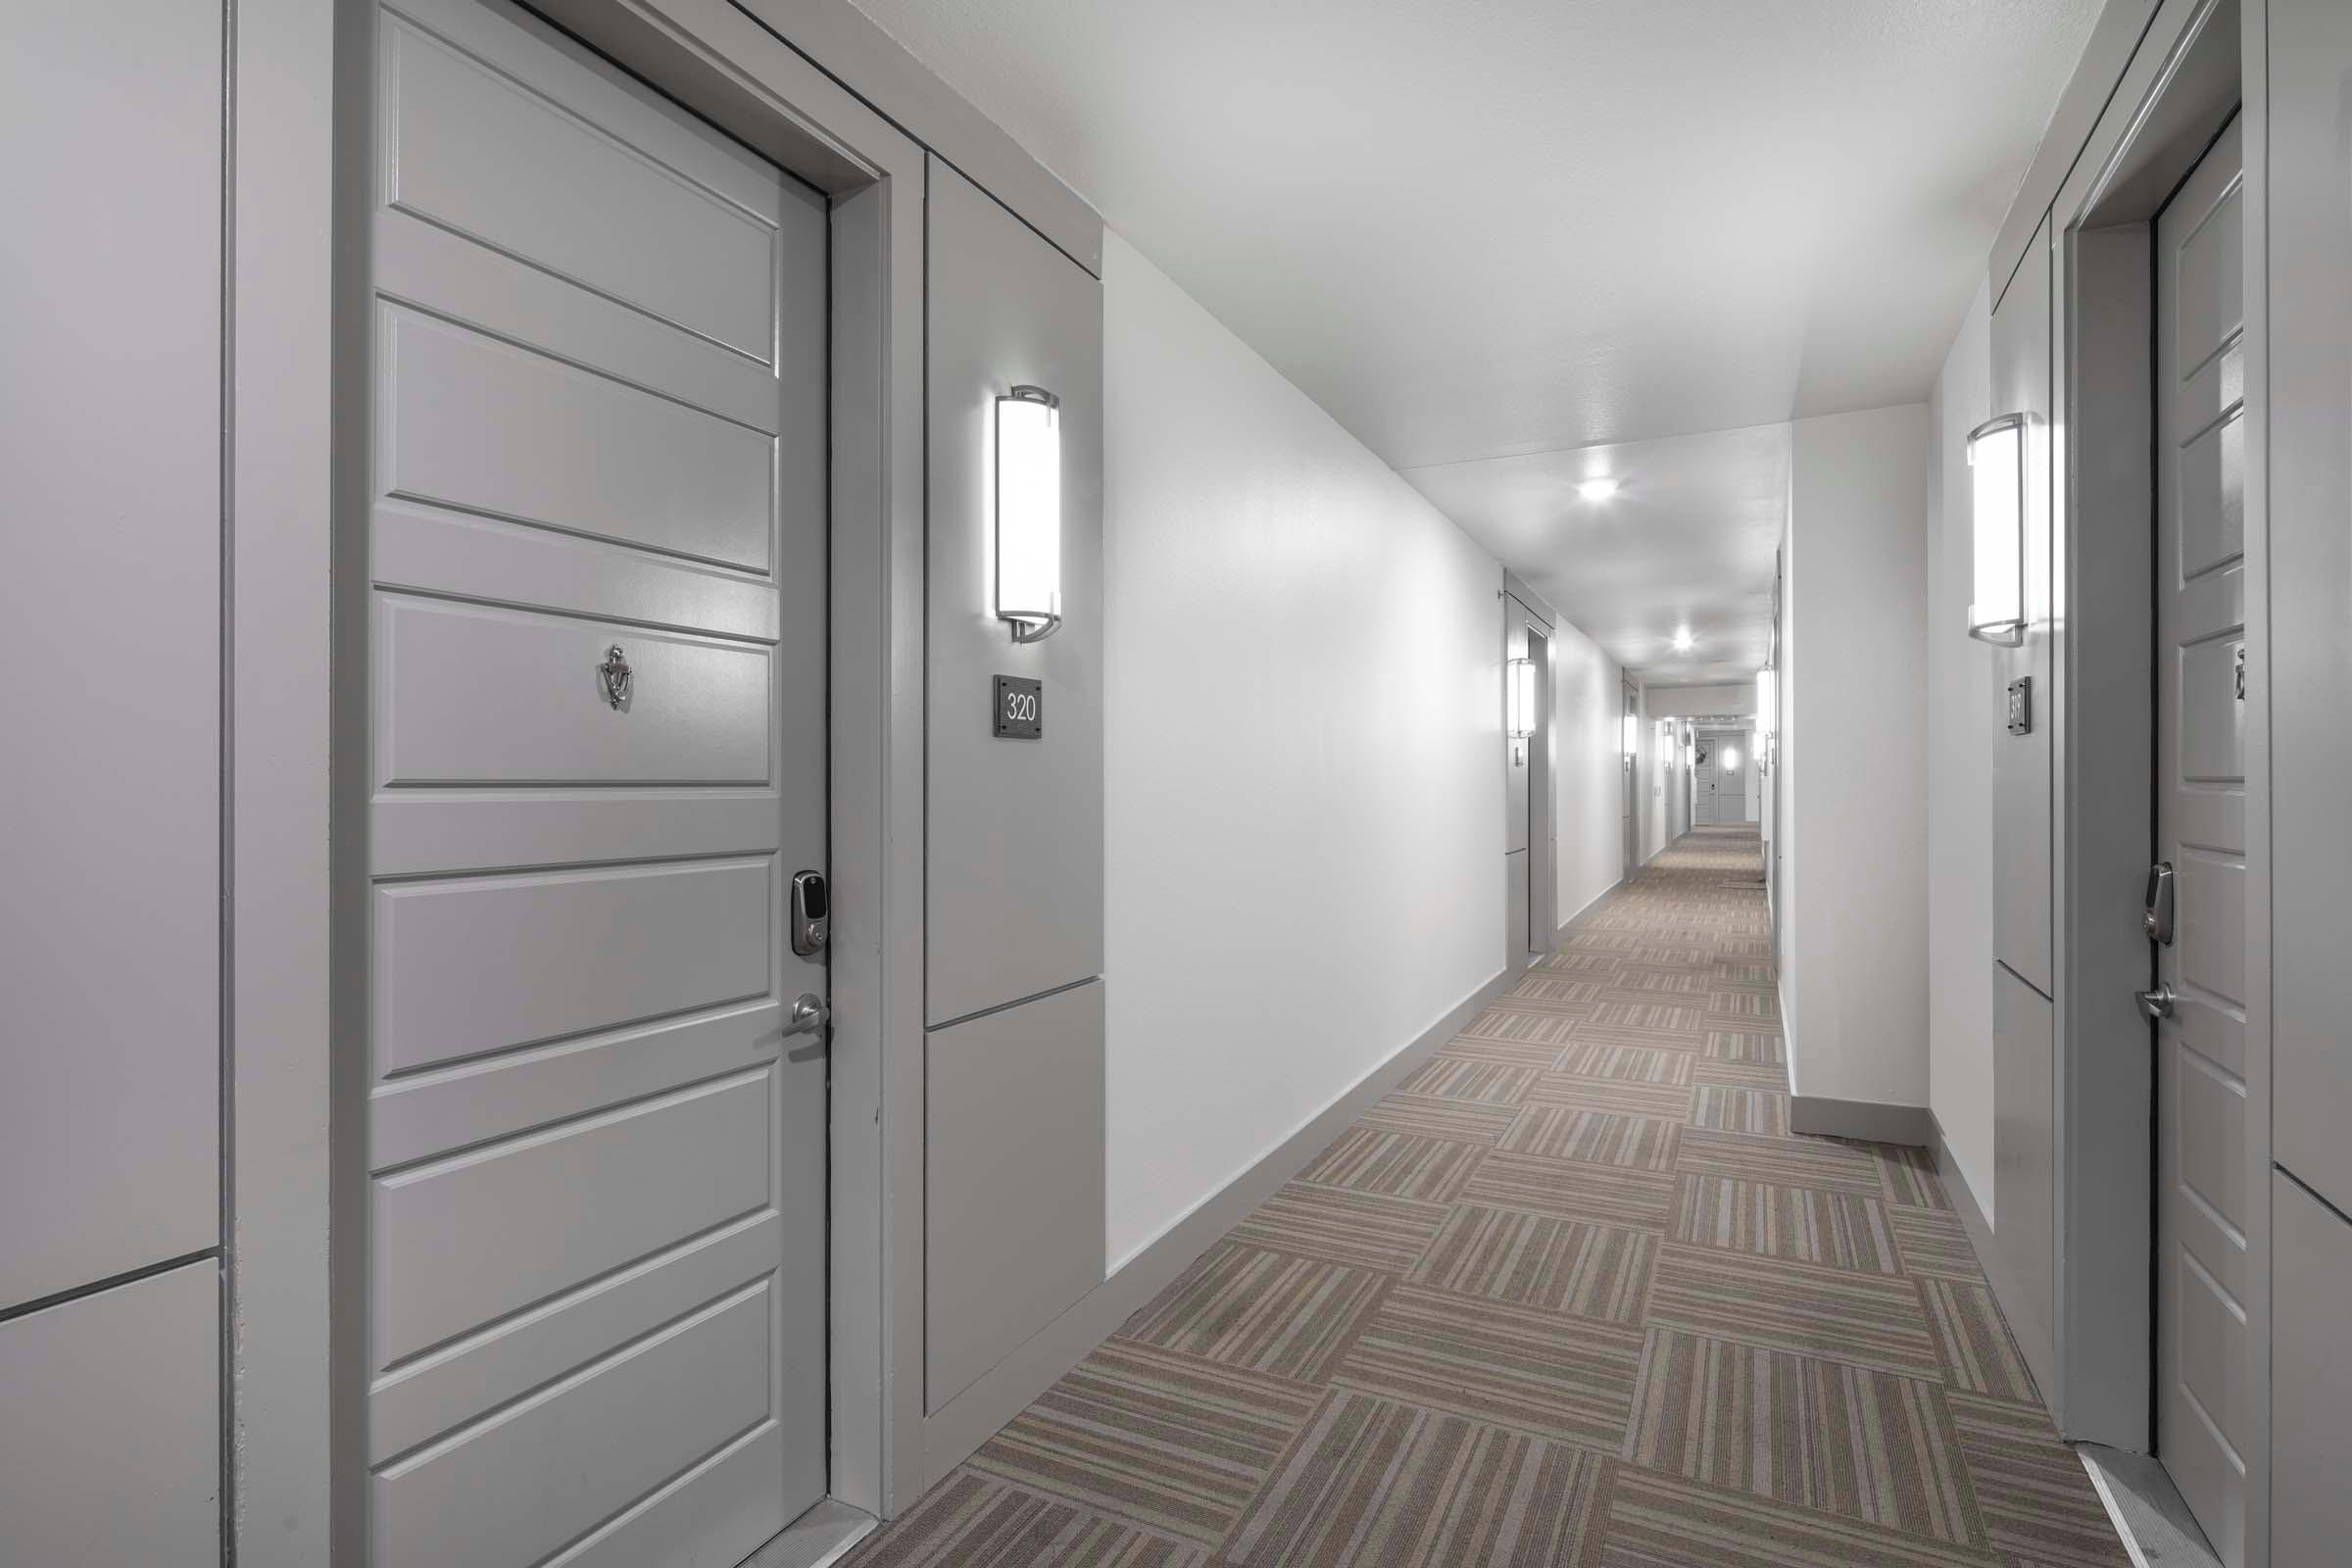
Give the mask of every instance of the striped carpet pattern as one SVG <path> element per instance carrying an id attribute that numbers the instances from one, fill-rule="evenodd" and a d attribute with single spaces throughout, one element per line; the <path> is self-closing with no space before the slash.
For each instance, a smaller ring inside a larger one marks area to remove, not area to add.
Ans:
<path id="1" fill-rule="evenodd" d="M 1792 1135 L 1757 839 L 1751 831 L 1703 829 L 1678 843 L 1587 917 L 1565 941 L 948 1479 L 852 1555 L 856 1568 L 2126 1568 L 2129 1562 L 2080 1463 L 2055 1436 L 1932 1161 L 1923 1152 Z"/>

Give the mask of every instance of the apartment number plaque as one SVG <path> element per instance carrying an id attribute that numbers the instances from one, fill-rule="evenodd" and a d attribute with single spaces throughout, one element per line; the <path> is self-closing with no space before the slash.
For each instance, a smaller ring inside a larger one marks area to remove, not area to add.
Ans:
<path id="1" fill-rule="evenodd" d="M 999 738 L 1033 740 L 1042 738 L 1042 682 L 1036 679 L 998 674 L 993 678 L 993 734 Z"/>

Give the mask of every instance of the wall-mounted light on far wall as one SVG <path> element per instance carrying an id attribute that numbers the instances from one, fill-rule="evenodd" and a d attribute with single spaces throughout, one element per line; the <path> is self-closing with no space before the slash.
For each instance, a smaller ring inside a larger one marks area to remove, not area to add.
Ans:
<path id="1" fill-rule="evenodd" d="M 2000 646 L 2022 645 L 2026 633 L 2024 533 L 2027 416 L 2013 413 L 1990 419 L 1972 430 L 1967 439 L 1967 457 L 1972 471 L 1974 573 L 1968 631 L 1971 637 Z"/>
<path id="2" fill-rule="evenodd" d="M 1622 744 L 1625 757 L 1630 760 L 1638 755 L 1640 734 L 1638 717 L 1632 713 L 1624 715 Z"/>
<path id="3" fill-rule="evenodd" d="M 1536 665 L 1531 658 L 1515 658 L 1506 662 L 1506 721 L 1509 737 L 1515 740 L 1531 738 L 1536 728 Z"/>
<path id="4" fill-rule="evenodd" d="M 996 616 L 1011 624 L 1014 643 L 1033 643 L 1049 637 L 1061 626 L 1060 546 L 1060 468 L 1058 398 L 1042 388 L 1018 384 L 995 400 Z"/>
<path id="5" fill-rule="evenodd" d="M 1737 772 L 1740 765 L 1740 755 L 1737 748 L 1727 746 L 1722 753 L 1722 769 L 1727 772 Z"/>

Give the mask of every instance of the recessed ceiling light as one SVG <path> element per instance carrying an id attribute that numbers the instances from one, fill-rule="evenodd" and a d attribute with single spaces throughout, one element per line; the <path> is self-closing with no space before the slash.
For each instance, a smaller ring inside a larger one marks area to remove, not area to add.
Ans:
<path id="1" fill-rule="evenodd" d="M 1595 502 L 1607 500 L 1617 493 L 1620 484 L 1615 478 L 1597 477 L 1584 480 L 1578 484 L 1578 493 L 1584 500 Z"/>
<path id="2" fill-rule="evenodd" d="M 1681 627 L 1673 635 L 1672 646 L 1676 652 L 1690 652 L 1694 645 L 1694 636 L 1688 627 Z"/>

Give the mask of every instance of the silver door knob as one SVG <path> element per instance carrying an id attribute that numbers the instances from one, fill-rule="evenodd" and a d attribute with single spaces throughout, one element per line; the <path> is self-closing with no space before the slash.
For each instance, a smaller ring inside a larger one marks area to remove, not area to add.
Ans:
<path id="1" fill-rule="evenodd" d="M 820 1032 L 826 1020 L 827 1010 L 821 999 L 815 993 L 803 993 L 793 1003 L 783 1032 L 786 1036 Z"/>
<path id="2" fill-rule="evenodd" d="M 2156 988 L 2135 992 L 2135 1001 L 2144 1017 L 2152 1022 L 2176 1016 L 2178 995 L 2169 984 L 2160 983 Z"/>

